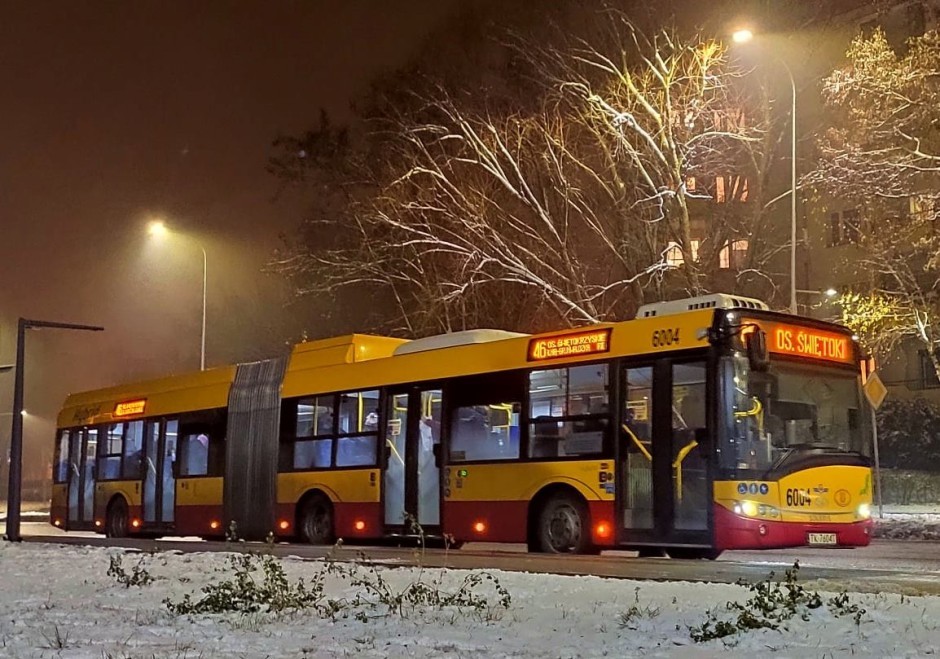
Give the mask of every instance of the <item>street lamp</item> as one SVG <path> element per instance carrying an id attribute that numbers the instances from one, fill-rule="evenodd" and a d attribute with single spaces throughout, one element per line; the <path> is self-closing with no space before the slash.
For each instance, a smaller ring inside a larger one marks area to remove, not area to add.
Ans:
<path id="1" fill-rule="evenodd" d="M 12 427 L 9 458 L 10 462 L 8 486 L 8 510 L 6 524 L 6 538 L 10 541 L 21 541 L 20 528 L 20 510 L 21 506 L 23 421 L 25 416 L 24 399 L 25 340 L 27 330 L 44 328 L 86 331 L 103 331 L 103 327 L 19 318 L 16 351 L 14 394 L 12 416 Z"/>
<path id="2" fill-rule="evenodd" d="M 196 243 L 203 255 L 202 301 L 201 347 L 200 352 L 200 370 L 205 370 L 206 336 L 206 318 L 207 296 L 207 254 L 205 249 L 200 243 Z M 148 233 L 153 237 L 158 239 L 167 236 L 170 232 L 164 222 L 157 220 L 149 223 L 148 228 Z"/>
<path id="3" fill-rule="evenodd" d="M 791 88 L 791 188 L 790 192 L 791 200 L 791 234 L 790 277 L 791 290 L 790 303 L 790 312 L 794 315 L 798 313 L 797 302 L 796 271 L 797 201 L 796 155 L 797 141 L 796 124 L 797 94 L 795 82 L 791 69 L 782 58 L 774 56 L 787 73 Z M 752 41 L 754 36 L 751 30 L 744 28 L 736 30 L 731 37 L 735 43 L 743 44 Z"/>

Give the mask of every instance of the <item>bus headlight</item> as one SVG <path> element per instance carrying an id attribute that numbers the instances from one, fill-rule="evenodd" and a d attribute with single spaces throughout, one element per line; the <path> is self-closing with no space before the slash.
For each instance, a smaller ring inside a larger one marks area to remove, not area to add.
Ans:
<path id="1" fill-rule="evenodd" d="M 755 517 L 758 513 L 758 505 L 752 501 L 743 501 L 741 502 L 737 502 L 734 507 L 734 511 L 736 514 L 743 515 L 750 517 Z"/>
<path id="2" fill-rule="evenodd" d="M 865 519 L 869 519 L 871 516 L 871 511 L 870 504 L 866 503 L 863 503 L 858 506 L 857 513 L 860 518 Z"/>

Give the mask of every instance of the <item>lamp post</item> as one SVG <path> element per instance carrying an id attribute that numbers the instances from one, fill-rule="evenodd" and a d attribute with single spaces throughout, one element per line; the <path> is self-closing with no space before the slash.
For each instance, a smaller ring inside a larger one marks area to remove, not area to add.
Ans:
<path id="1" fill-rule="evenodd" d="M 6 539 L 15 542 L 21 541 L 20 526 L 21 493 L 22 477 L 22 441 L 24 410 L 24 373 L 26 332 L 30 329 L 60 329 L 84 331 L 103 331 L 103 327 L 19 318 L 18 325 L 15 371 L 14 397 L 12 415 L 12 429 L 10 447 L 10 463 L 8 489 L 8 509 L 6 523 Z"/>
<path id="2" fill-rule="evenodd" d="M 790 312 L 794 315 L 798 313 L 797 300 L 796 271 L 797 215 L 797 185 L 796 170 L 797 162 L 796 158 L 797 140 L 796 124 L 797 92 L 794 78 L 790 68 L 782 58 L 774 56 L 776 60 L 780 63 L 786 72 L 791 86 L 791 188 L 790 192 L 791 200 L 791 223 L 790 280 L 791 293 L 790 298 Z M 739 29 L 733 33 L 733 41 L 740 44 L 751 42 L 754 35 L 750 29 Z"/>
<path id="3" fill-rule="evenodd" d="M 196 243 L 202 252 L 203 260 L 202 297 L 201 337 L 200 360 L 200 370 L 205 370 L 206 338 L 207 291 L 207 254 L 205 249 L 200 243 Z M 169 231 L 164 222 L 160 221 L 154 221 L 149 224 L 148 231 L 151 236 L 158 238 L 168 235 Z"/>

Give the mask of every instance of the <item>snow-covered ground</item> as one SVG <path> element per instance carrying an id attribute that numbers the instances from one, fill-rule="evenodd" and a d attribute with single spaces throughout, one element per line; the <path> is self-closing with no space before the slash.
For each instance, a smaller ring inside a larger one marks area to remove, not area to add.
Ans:
<path id="1" fill-rule="evenodd" d="M 875 516 L 874 537 L 879 538 L 923 540 L 940 540 L 940 504 L 936 505 L 890 505 L 884 507 L 884 518 L 880 517 L 875 506 Z"/>
<path id="2" fill-rule="evenodd" d="M 720 618 L 732 619 L 726 602 L 746 600 L 751 594 L 741 586 L 722 584 L 660 583 L 500 572 L 492 573 L 512 598 L 507 609 L 499 605 L 499 596 L 487 581 L 477 590 L 487 601 L 479 610 L 432 606 L 404 607 L 403 614 L 362 607 L 366 620 L 356 618 L 352 607 L 332 621 L 308 609 L 291 613 L 175 615 L 162 602 L 167 598 L 176 602 L 205 585 L 233 577 L 227 553 L 137 555 L 113 549 L 0 543 L 0 657 L 165 657 L 578 657 L 766 655 L 793 657 L 850 656 L 923 656 L 940 647 L 940 598 L 889 594 L 849 595 L 849 603 L 866 609 L 855 621 L 855 615 L 835 615 L 827 604 L 790 619 L 785 630 L 752 630 L 721 640 L 693 643 L 689 628 L 703 624 L 710 609 Z M 419 580 L 437 590 L 453 592 L 471 572 L 376 568 L 393 593 Z M 107 575 L 110 556 L 120 556 L 128 574 L 141 558 L 155 581 L 148 586 L 126 588 Z M 280 559 L 290 581 L 303 576 L 308 582 L 323 568 L 323 562 Z M 347 579 L 331 576 L 325 581 L 325 596 L 350 600 L 360 591 Z M 822 593 L 824 603 L 833 595 Z"/>

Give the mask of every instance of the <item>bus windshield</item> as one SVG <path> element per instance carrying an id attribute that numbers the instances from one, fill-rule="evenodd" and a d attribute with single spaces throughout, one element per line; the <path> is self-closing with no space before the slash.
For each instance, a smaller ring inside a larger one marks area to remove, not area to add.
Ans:
<path id="1" fill-rule="evenodd" d="M 854 454 L 859 457 L 868 455 L 870 442 L 867 418 L 860 399 L 860 391 L 855 374 L 838 368 L 775 360 L 766 372 L 751 371 L 746 355 L 736 354 L 723 358 L 721 373 L 721 407 L 719 437 L 719 466 L 725 476 L 762 479 L 782 464 L 806 455 L 835 454 Z"/>

